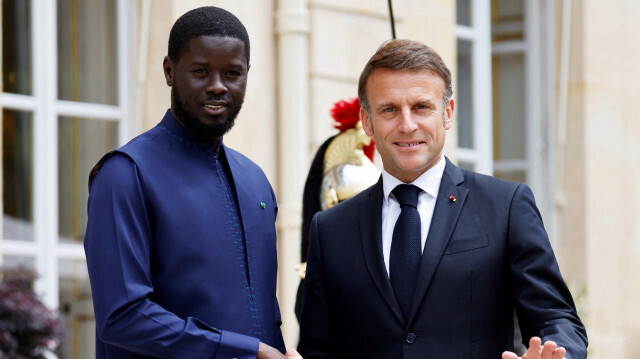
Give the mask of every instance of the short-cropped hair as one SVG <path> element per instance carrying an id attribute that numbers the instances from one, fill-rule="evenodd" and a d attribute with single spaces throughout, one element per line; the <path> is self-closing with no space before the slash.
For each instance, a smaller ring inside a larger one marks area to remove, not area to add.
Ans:
<path id="1" fill-rule="evenodd" d="M 234 15 L 228 11 L 214 6 L 207 6 L 194 9 L 187 12 L 177 19 L 172 28 L 170 33 L 168 45 L 168 56 L 173 62 L 178 63 L 182 55 L 186 49 L 190 40 L 195 37 L 204 36 L 229 37 L 241 40 L 244 44 L 247 65 L 249 65 L 250 53 L 250 46 L 249 37 L 246 29 L 239 19 Z"/>

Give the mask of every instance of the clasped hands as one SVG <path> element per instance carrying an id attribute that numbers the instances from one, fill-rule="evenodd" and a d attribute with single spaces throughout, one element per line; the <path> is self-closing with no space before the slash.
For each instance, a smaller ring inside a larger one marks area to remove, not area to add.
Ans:
<path id="1" fill-rule="evenodd" d="M 285 355 L 286 358 L 289 359 L 303 359 L 303 357 L 294 349 L 289 349 Z"/>
<path id="2" fill-rule="evenodd" d="M 565 359 L 566 350 L 562 347 L 558 347 L 556 343 L 552 341 L 546 341 L 543 346 L 540 337 L 532 337 L 530 341 L 528 350 L 522 357 L 518 357 L 515 353 L 507 351 L 503 352 L 502 359 Z M 284 356 L 276 350 L 261 343 L 260 344 L 260 350 L 258 354 L 258 359 L 267 358 L 303 359 L 301 355 L 294 349 L 290 349 Z"/>
<path id="3" fill-rule="evenodd" d="M 285 355 L 284 355 L 274 348 L 261 342 L 260 341 L 257 359 L 303 359 L 301 355 L 294 349 L 289 349 Z"/>
<path id="4" fill-rule="evenodd" d="M 543 346 L 540 337 L 532 337 L 529 344 L 529 348 L 527 351 L 522 357 L 518 357 L 514 352 L 505 351 L 502 355 L 502 359 L 565 359 L 566 350 L 562 347 L 558 347 L 556 343 L 552 341 L 546 341 Z"/>

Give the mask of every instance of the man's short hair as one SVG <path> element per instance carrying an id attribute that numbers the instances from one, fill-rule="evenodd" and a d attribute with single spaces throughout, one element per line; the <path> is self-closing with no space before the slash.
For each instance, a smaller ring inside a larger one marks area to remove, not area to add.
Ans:
<path id="1" fill-rule="evenodd" d="M 190 40 L 195 37 L 204 36 L 229 37 L 235 38 L 241 40 L 244 44 L 247 65 L 249 65 L 250 53 L 250 46 L 249 37 L 245 27 L 237 17 L 231 13 L 223 9 L 212 6 L 207 6 L 194 9 L 189 11 L 176 20 L 170 32 L 168 47 L 168 56 L 174 63 L 178 63 L 182 55 L 186 49 Z"/>
<path id="2" fill-rule="evenodd" d="M 434 72 L 443 79 L 445 86 L 443 100 L 443 108 L 445 108 L 450 99 L 453 94 L 451 80 L 451 73 L 437 52 L 425 44 L 416 41 L 408 40 L 388 40 L 381 45 L 365 66 L 360 76 L 358 90 L 358 95 L 362 108 L 369 113 L 370 111 L 367 99 L 365 86 L 369 76 L 375 69 L 384 68 L 394 70 L 430 70 Z"/>

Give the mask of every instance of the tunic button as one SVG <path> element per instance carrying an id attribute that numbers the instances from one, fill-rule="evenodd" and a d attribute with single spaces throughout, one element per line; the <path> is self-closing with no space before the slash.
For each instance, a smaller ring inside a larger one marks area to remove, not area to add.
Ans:
<path id="1" fill-rule="evenodd" d="M 413 333 L 408 333 L 405 339 L 405 340 L 408 344 L 412 344 L 415 343 L 416 339 L 416 335 Z"/>

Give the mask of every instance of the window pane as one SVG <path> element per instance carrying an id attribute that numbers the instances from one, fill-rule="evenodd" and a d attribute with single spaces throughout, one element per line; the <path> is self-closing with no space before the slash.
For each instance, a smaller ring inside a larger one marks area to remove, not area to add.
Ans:
<path id="1" fill-rule="evenodd" d="M 494 98 L 500 99 L 494 110 L 494 127 L 496 131 L 494 138 L 494 152 L 495 160 L 516 159 L 526 159 L 526 132 L 525 100 L 524 55 L 520 54 L 494 55 Z"/>
<path id="2" fill-rule="evenodd" d="M 61 117 L 58 125 L 59 147 L 58 157 L 59 163 L 59 233 L 63 242 L 76 241 L 82 241 L 84 234 L 87 218 L 86 208 L 88 196 L 88 180 L 89 172 L 104 154 L 117 147 L 118 135 L 118 123 L 113 121 L 78 118 Z"/>
<path id="3" fill-rule="evenodd" d="M 117 105 L 118 74 L 117 59 L 117 43 L 116 1 L 110 0 L 83 1 L 65 0 L 58 0 L 58 40 L 59 96 L 61 100 Z"/>
<path id="4" fill-rule="evenodd" d="M 527 182 L 526 175 L 525 171 L 501 171 L 503 172 L 495 171 L 495 176 L 502 179 L 518 183 L 525 183 Z"/>
<path id="5" fill-rule="evenodd" d="M 2 268 L 16 268 L 21 266 L 28 268 L 35 268 L 35 261 L 33 257 L 13 256 L 7 255 L 2 257 Z"/>
<path id="6" fill-rule="evenodd" d="M 471 162 L 461 161 L 460 161 L 458 165 L 458 167 L 464 170 L 475 171 L 475 164 Z"/>
<path id="7" fill-rule="evenodd" d="M 4 0 L 2 3 L 2 57 L 3 79 L 3 91 L 12 93 L 32 95 L 32 60 L 31 43 L 32 39 L 30 18 L 31 16 L 30 1 L 22 0 Z"/>
<path id="8" fill-rule="evenodd" d="M 472 81 L 472 51 L 473 45 L 470 41 L 458 40 L 457 68 L 458 72 L 456 94 L 456 104 L 458 128 L 458 147 L 474 149 L 472 111 L 473 102 Z"/>
<path id="9" fill-rule="evenodd" d="M 471 15 L 470 0 L 456 0 L 456 10 L 457 24 L 461 25 L 470 26 L 472 25 L 471 20 Z"/>
<path id="10" fill-rule="evenodd" d="M 492 39 L 494 43 L 497 43 L 505 41 L 524 40 L 524 1 L 500 0 L 493 0 L 492 9 Z"/>
<path id="11" fill-rule="evenodd" d="M 33 122 L 31 113 L 7 110 L 3 110 L 2 148 L 3 164 L 3 238 L 19 240 L 33 240 L 33 141 L 32 132 Z"/>
<path id="12" fill-rule="evenodd" d="M 86 265 L 84 261 L 59 260 L 59 294 L 60 312 L 63 317 L 66 329 L 67 337 L 65 338 L 63 358 L 77 358 L 90 359 L 95 358 L 95 323 L 89 279 Z"/>

